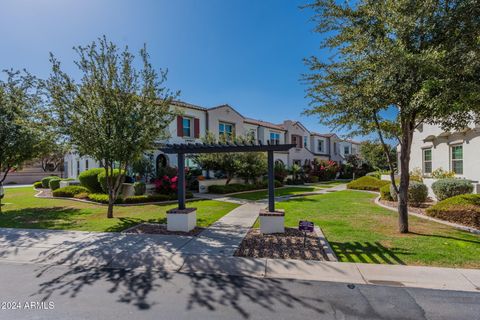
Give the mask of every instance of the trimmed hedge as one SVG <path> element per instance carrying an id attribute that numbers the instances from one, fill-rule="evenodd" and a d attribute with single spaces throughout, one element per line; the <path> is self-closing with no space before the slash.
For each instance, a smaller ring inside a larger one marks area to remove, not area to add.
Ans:
<path id="1" fill-rule="evenodd" d="M 108 194 L 98 193 L 93 193 L 88 195 L 88 199 L 92 201 L 100 203 L 107 204 L 109 203 L 109 198 Z M 115 204 L 118 204 L 123 203 L 123 199 L 121 197 L 117 197 Z"/>
<path id="2" fill-rule="evenodd" d="M 208 189 L 209 193 L 222 194 L 234 193 L 236 192 L 251 191 L 261 189 L 265 189 L 269 186 L 267 182 L 260 182 L 262 183 L 254 184 L 239 184 L 217 185 L 213 185 L 208 187 Z M 281 187 L 282 183 L 278 181 L 275 181 L 275 187 Z"/>
<path id="3" fill-rule="evenodd" d="M 426 185 L 420 182 L 415 181 L 411 181 L 409 185 L 408 192 L 408 199 L 410 203 L 414 206 L 418 206 L 426 201 L 428 196 L 428 189 Z"/>
<path id="4" fill-rule="evenodd" d="M 435 195 L 439 201 L 444 200 L 448 198 L 464 194 L 472 193 L 473 189 L 473 184 L 469 180 L 457 179 L 442 179 L 437 181 L 432 184 L 432 189 Z"/>
<path id="5" fill-rule="evenodd" d="M 102 192 L 102 188 L 100 184 L 98 179 L 98 175 L 104 172 L 106 170 L 102 168 L 93 168 L 88 170 L 81 172 L 78 178 L 82 186 L 83 186 L 90 190 L 90 192 L 95 193 L 100 193 Z"/>
<path id="6" fill-rule="evenodd" d="M 50 179 L 49 182 L 49 188 L 53 191 L 60 188 L 60 181 L 62 181 L 62 179 L 58 178 L 56 179 Z"/>
<path id="7" fill-rule="evenodd" d="M 143 182 L 135 182 L 133 186 L 134 188 L 134 192 L 135 196 L 141 196 L 145 194 L 146 192 L 146 184 Z"/>
<path id="8" fill-rule="evenodd" d="M 374 178 L 381 179 L 381 173 L 378 171 L 373 171 L 375 172 L 371 172 L 365 173 L 367 174 L 364 176 L 376 177 Z"/>
<path id="9" fill-rule="evenodd" d="M 102 172 L 98 174 L 97 178 L 103 192 L 106 193 L 108 192 L 107 184 L 106 173 L 104 169 Z M 113 181 L 116 181 L 117 178 L 120 174 L 120 170 L 116 169 L 114 169 L 113 172 Z M 121 185 L 125 180 L 125 175 L 120 183 Z"/>
<path id="10" fill-rule="evenodd" d="M 55 176 L 50 176 L 46 177 L 41 180 L 42 184 L 42 187 L 45 188 L 49 188 L 49 181 L 53 179 L 59 179 L 59 177 Z"/>
<path id="11" fill-rule="evenodd" d="M 67 197 L 72 198 L 76 195 L 82 193 L 89 193 L 88 189 L 82 186 L 69 186 L 57 189 L 52 192 L 53 196 L 58 197 Z"/>
<path id="12" fill-rule="evenodd" d="M 388 183 L 380 188 L 380 196 L 382 200 L 390 201 L 394 201 L 394 200 L 391 194 L 390 190 L 390 186 Z"/>
<path id="13" fill-rule="evenodd" d="M 42 181 L 36 181 L 38 182 L 34 182 L 33 187 L 37 189 L 39 188 L 43 188 L 43 186 Z"/>
<path id="14" fill-rule="evenodd" d="M 128 204 L 145 203 L 154 202 L 171 201 L 177 199 L 177 194 L 166 195 L 168 194 L 156 194 L 154 195 L 148 195 L 132 196 L 124 198 L 118 197 L 115 202 L 115 204 Z M 89 194 L 88 199 L 92 201 L 104 204 L 108 204 L 109 198 L 107 194 Z M 187 191 L 186 199 L 193 198 L 193 193 Z"/>
<path id="15" fill-rule="evenodd" d="M 476 194 L 465 194 L 452 197 L 439 202 L 426 210 L 426 215 L 448 221 L 465 225 L 480 229 L 480 195 Z"/>
<path id="16" fill-rule="evenodd" d="M 380 191 L 380 188 L 386 185 L 389 185 L 390 183 L 389 181 L 381 180 L 371 176 L 365 176 L 358 179 L 354 180 L 347 184 L 347 188 L 350 189 L 363 190 L 376 191 Z"/>

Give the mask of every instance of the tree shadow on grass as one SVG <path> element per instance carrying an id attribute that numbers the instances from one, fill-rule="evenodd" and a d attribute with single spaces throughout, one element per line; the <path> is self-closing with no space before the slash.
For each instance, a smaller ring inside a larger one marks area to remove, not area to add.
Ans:
<path id="1" fill-rule="evenodd" d="M 19 228 L 31 228 L 54 229 L 67 229 L 72 226 L 76 225 L 76 219 L 86 215 L 90 215 L 91 213 L 83 211 L 79 209 L 68 207 L 60 207 L 38 208 L 32 207 L 34 208 L 26 208 L 14 210 L 3 211 L 0 215 L 0 227 Z"/>
<path id="2" fill-rule="evenodd" d="M 398 264 L 405 265 L 406 263 L 398 257 L 398 254 L 407 255 L 411 253 L 409 251 L 402 248 L 387 248 L 378 242 L 362 242 L 364 243 L 356 242 L 330 242 L 330 244 L 337 255 L 349 262 L 373 263 L 382 264 Z"/>
<path id="3" fill-rule="evenodd" d="M 155 219 L 157 218 L 147 219 L 143 219 L 128 217 L 117 217 L 118 223 L 105 229 L 106 232 L 121 232 L 126 230 L 127 229 L 135 226 L 142 223 L 151 223 L 166 224 L 167 220 L 166 218 L 167 217 Z"/>
<path id="4" fill-rule="evenodd" d="M 458 241 L 466 242 L 480 245 L 480 240 L 472 240 L 461 238 L 454 237 L 441 235 L 435 234 L 426 234 L 415 232 L 409 232 L 409 234 L 425 237 L 432 237 L 437 238 L 448 239 Z"/>

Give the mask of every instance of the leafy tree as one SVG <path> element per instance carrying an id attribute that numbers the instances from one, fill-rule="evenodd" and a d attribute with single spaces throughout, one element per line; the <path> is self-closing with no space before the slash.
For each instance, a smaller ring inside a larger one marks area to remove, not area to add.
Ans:
<path id="1" fill-rule="evenodd" d="M 237 167 L 237 175 L 242 178 L 248 183 L 249 181 L 254 182 L 260 177 L 264 176 L 268 172 L 267 161 L 267 157 L 266 153 L 262 152 L 247 152 L 243 153 L 239 153 L 236 155 Z"/>
<path id="2" fill-rule="evenodd" d="M 389 170 L 389 161 L 385 153 L 384 147 L 381 142 L 373 141 L 365 141 L 361 143 L 360 150 L 360 154 L 362 159 L 371 167 L 376 170 Z M 396 159 L 396 149 L 388 144 L 388 152 L 390 159 Z"/>
<path id="3" fill-rule="evenodd" d="M 346 164 L 351 168 L 352 172 L 352 177 L 355 181 L 356 178 L 356 174 L 362 169 L 362 161 L 358 155 L 351 154 L 346 157 Z"/>
<path id="4" fill-rule="evenodd" d="M 100 162 L 106 173 L 106 181 L 109 199 L 107 217 L 113 218 L 113 205 L 121 189 L 121 183 L 128 167 L 143 155 L 143 151 L 154 149 L 156 141 L 165 134 L 165 129 L 175 117 L 169 106 L 174 96 L 163 84 L 166 79 L 166 71 L 156 72 L 152 66 L 145 46 L 139 52 L 143 68 L 137 69 L 134 64 L 135 57 L 126 46 L 121 52 L 116 45 L 104 37 L 84 47 L 80 46 L 74 48 L 79 57 L 75 63 L 82 75 L 78 83 L 61 68 L 60 63 L 51 53 L 52 73 L 46 83 L 51 99 L 53 118 L 81 156 L 89 156 Z M 121 174 L 115 175 L 114 169 L 118 169 Z"/>
<path id="5" fill-rule="evenodd" d="M 0 81 L 0 188 L 10 172 L 19 167 L 24 163 L 35 158 L 39 152 L 39 148 L 38 129 L 41 125 L 35 121 L 35 114 L 38 112 L 40 101 L 37 89 L 38 88 L 36 79 L 27 73 L 21 73 L 17 71 L 6 70 L 4 72 L 6 76 L 6 81 Z M 0 204 L 0 213 L 1 211 L 1 202 Z"/>
<path id="6" fill-rule="evenodd" d="M 304 77 L 309 84 L 308 95 L 311 100 L 311 108 L 307 113 L 319 116 L 321 123 L 352 130 L 358 134 L 377 133 L 384 149 L 390 167 L 392 184 L 399 195 L 399 232 L 408 233 L 408 206 L 409 162 L 414 130 L 425 123 L 439 125 L 446 129 L 457 129 L 465 126 L 475 119 L 480 107 L 480 85 L 479 81 L 480 63 L 479 41 L 480 37 L 480 6 L 478 0 L 428 0 L 422 1 L 400 0 L 341 2 L 330 0 L 317 0 L 307 7 L 314 10 L 315 31 L 324 35 L 323 48 L 330 49 L 334 56 L 330 60 L 313 57 L 306 61 L 312 72 Z M 400 146 L 399 166 L 401 177 L 398 187 L 394 178 L 394 163 L 385 138 L 394 138 Z M 396 117 L 386 117 L 387 111 L 395 111 Z"/>
<path id="7" fill-rule="evenodd" d="M 40 153 L 38 157 L 41 163 L 42 169 L 45 172 L 51 171 L 62 170 L 65 155 L 71 148 L 68 142 L 63 138 L 50 131 L 46 132 L 43 130 L 39 133 L 40 141 Z"/>

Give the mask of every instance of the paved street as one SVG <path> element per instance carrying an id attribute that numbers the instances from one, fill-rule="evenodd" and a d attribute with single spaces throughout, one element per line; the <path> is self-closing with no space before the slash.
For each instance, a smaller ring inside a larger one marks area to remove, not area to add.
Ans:
<path id="1" fill-rule="evenodd" d="M 20 302 L 21 310 L 0 310 L 0 319 L 181 319 L 371 319 L 480 319 L 480 294 L 476 293 L 363 285 L 350 285 L 343 283 L 273 279 L 176 273 L 172 274 L 147 269 L 142 271 L 132 271 L 116 269 L 86 269 L 63 266 L 50 267 L 31 264 L 0 262 L 1 302 Z M 44 310 L 24 309 L 24 303 L 44 300 Z"/>

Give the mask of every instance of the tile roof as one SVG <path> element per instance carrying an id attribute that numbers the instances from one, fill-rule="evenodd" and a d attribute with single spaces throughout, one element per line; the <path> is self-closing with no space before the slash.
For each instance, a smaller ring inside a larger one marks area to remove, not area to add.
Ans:
<path id="1" fill-rule="evenodd" d="M 260 120 L 249 118 L 245 118 L 244 122 L 261 126 L 265 127 L 279 130 L 286 131 L 282 126 L 278 125 L 268 122 Z"/>
<path id="2" fill-rule="evenodd" d="M 174 100 L 173 102 L 172 100 L 172 105 L 178 106 L 180 107 L 184 107 L 193 109 L 205 111 L 208 109 L 197 105 L 196 105 L 188 103 L 182 101 Z"/>

